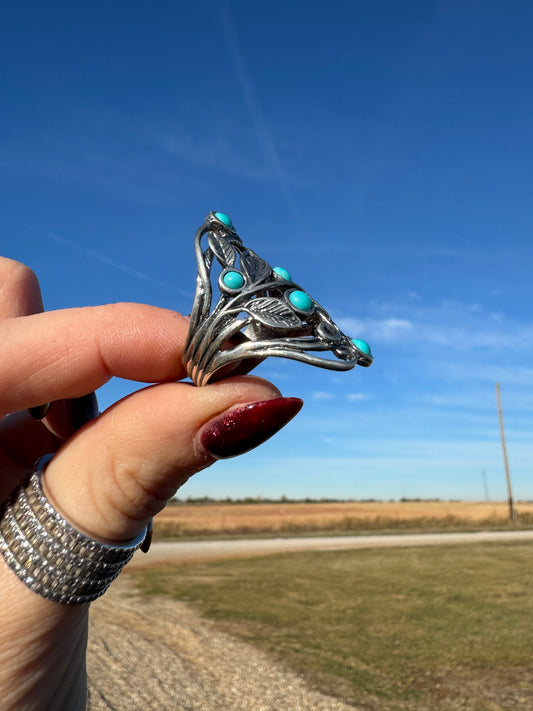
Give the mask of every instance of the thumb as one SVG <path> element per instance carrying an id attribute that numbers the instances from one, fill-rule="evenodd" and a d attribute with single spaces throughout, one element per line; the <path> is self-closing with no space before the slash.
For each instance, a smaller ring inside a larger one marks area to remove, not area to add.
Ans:
<path id="1" fill-rule="evenodd" d="M 297 413 L 303 402 L 296 398 L 281 398 L 274 385 L 255 377 L 247 376 L 233 378 L 200 388 L 184 383 L 161 384 L 144 389 L 122 400 L 80 430 L 54 457 L 43 476 L 43 488 L 53 506 L 77 529 L 96 539 L 107 541 L 122 541 L 135 537 L 176 491 L 192 474 L 210 465 L 219 458 L 234 456 L 259 444 L 277 431 Z"/>

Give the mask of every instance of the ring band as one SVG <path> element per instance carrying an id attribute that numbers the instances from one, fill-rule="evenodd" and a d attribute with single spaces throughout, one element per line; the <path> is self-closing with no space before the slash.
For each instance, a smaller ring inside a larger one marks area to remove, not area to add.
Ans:
<path id="1" fill-rule="evenodd" d="M 78 531 L 55 510 L 47 499 L 42 488 L 41 476 L 52 455 L 39 459 L 34 468 L 12 493 L 0 512 L 0 551 L 9 567 L 31 590 L 52 601 L 65 604 L 83 604 L 96 599 L 102 595 L 132 557 L 135 551 L 143 546 L 149 527 L 134 539 L 123 544 L 109 545 L 90 538 Z"/>

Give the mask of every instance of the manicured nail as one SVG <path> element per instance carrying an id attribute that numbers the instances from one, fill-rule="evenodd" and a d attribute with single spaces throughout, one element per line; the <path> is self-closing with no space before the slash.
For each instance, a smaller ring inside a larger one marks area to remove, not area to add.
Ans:
<path id="1" fill-rule="evenodd" d="M 93 392 L 89 394 L 69 401 L 69 411 L 70 420 L 75 432 L 88 422 L 98 416 L 99 412 L 97 399 L 95 393 Z"/>
<path id="2" fill-rule="evenodd" d="M 202 445 L 212 456 L 218 459 L 230 458 L 244 453 L 258 446 L 275 434 L 297 414 L 303 405 L 303 401 L 298 398 L 277 398 L 264 401 L 252 403 L 234 409 L 208 423 L 201 434 L 200 439 Z"/>
<path id="3" fill-rule="evenodd" d="M 46 404 L 29 408 L 30 413 L 33 418 L 40 421 L 46 417 L 50 408 L 51 402 L 46 403 Z"/>
<path id="4" fill-rule="evenodd" d="M 43 420 L 50 414 L 54 415 L 55 425 L 60 424 L 62 430 L 69 430 L 68 435 L 72 434 L 88 422 L 98 416 L 99 412 L 96 394 L 93 392 L 87 395 L 72 399 L 65 399 L 59 400 L 53 403 L 46 403 L 45 405 L 29 408 L 30 414 L 37 420 Z"/>

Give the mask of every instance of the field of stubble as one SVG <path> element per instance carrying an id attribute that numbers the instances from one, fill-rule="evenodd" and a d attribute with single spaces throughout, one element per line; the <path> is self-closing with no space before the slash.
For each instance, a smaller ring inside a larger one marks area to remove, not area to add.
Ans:
<path id="1" fill-rule="evenodd" d="M 434 501 L 408 501 L 400 502 L 268 503 L 236 504 L 188 504 L 170 505 L 155 518 L 155 540 L 195 536 L 258 535 L 314 533 L 321 532 L 363 533 L 367 531 L 384 531 L 399 532 L 409 530 L 431 531 L 448 530 L 504 529 L 509 527 L 508 508 L 506 502 L 456 502 Z M 519 516 L 517 526 L 528 527 L 533 526 L 533 501 L 516 505 Z"/>

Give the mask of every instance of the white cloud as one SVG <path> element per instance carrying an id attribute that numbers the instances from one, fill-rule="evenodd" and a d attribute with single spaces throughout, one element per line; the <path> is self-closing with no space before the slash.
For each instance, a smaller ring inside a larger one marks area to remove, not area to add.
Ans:
<path id="1" fill-rule="evenodd" d="M 363 319 L 345 318 L 340 317 L 336 320 L 344 331 L 354 337 L 360 337 L 372 343 L 401 343 L 407 341 L 409 346 L 423 344 L 458 349 L 462 352 L 470 350 L 512 350 L 523 352 L 533 348 L 533 321 L 527 320 L 521 321 L 500 311 L 487 311 L 479 304 L 446 300 L 432 305 L 413 304 L 412 300 L 409 304 L 371 304 L 369 308 L 376 314 Z"/>
<path id="2" fill-rule="evenodd" d="M 350 334 L 354 334 L 354 337 L 360 337 L 374 341 L 387 342 L 393 342 L 403 339 L 407 333 L 411 333 L 415 328 L 413 323 L 406 319 L 393 317 L 382 319 L 374 319 L 370 318 L 361 320 L 355 319 L 349 317 L 338 319 L 338 323 L 342 330 Z"/>
<path id="3" fill-rule="evenodd" d="M 183 496 L 205 495 L 214 485 L 219 486 L 221 469 L 225 467 L 223 495 L 243 496 L 256 494 L 256 481 L 267 481 L 267 488 L 262 488 L 263 495 L 316 496 L 337 496 L 341 498 L 399 498 L 403 496 L 478 499 L 485 498 L 481 471 L 485 470 L 488 478 L 491 498 L 502 500 L 507 496 L 499 441 L 490 442 L 473 440 L 428 441 L 408 440 L 392 441 L 378 439 L 371 443 L 372 455 L 366 450 L 351 456 L 326 456 L 326 441 L 321 439 L 324 455 L 285 457 L 265 456 L 263 449 L 244 458 L 219 463 L 217 470 L 208 470 L 189 481 L 182 491 Z M 513 445 L 511 462 L 516 499 L 533 498 L 533 493 L 530 473 L 530 465 L 533 448 L 531 444 Z M 336 441 L 332 438 L 327 440 L 333 450 Z M 252 461 L 254 476 L 251 481 L 249 474 Z"/>
<path id="4" fill-rule="evenodd" d="M 322 401 L 331 400 L 335 399 L 335 397 L 331 392 L 325 391 L 314 391 L 311 396 L 313 400 L 317 400 Z"/>
<path id="5" fill-rule="evenodd" d="M 366 400 L 368 399 L 368 395 L 364 393 L 347 393 L 345 397 L 350 402 L 357 402 L 361 401 Z"/>
<path id="6" fill-rule="evenodd" d="M 470 361 L 466 362 L 459 360 L 455 362 L 449 361 L 440 362 L 435 365 L 444 377 L 475 382 L 483 381 L 492 384 L 492 389 L 496 382 L 508 385 L 533 387 L 533 368 L 515 365 L 511 368 L 507 368 L 503 365 L 498 363 L 494 364 L 485 364 Z M 521 392 L 521 397 L 525 397 L 528 393 Z"/>

